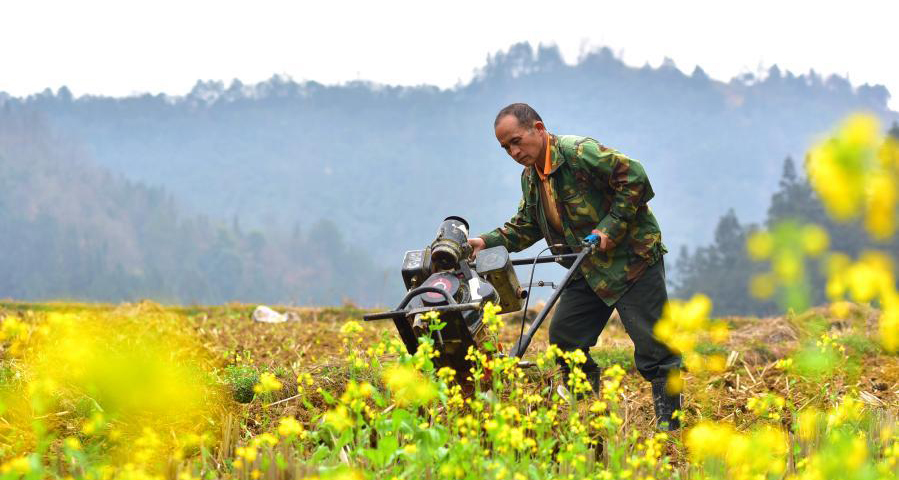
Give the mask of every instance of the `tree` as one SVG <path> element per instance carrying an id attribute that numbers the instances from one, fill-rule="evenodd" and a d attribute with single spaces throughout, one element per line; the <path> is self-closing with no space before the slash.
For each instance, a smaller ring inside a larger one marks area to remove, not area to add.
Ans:
<path id="1" fill-rule="evenodd" d="M 800 177 L 797 173 L 794 161 L 788 156 L 784 161 L 781 178 L 779 182 L 779 189 L 772 195 L 765 224 L 769 228 L 782 221 L 789 219 L 796 219 L 808 222 L 821 223 L 827 221 L 827 216 L 820 202 L 816 197 L 812 188 L 806 179 Z"/>
<path id="2" fill-rule="evenodd" d="M 715 240 L 712 245 L 698 248 L 692 256 L 683 248 L 681 252 L 676 267 L 679 281 L 673 292 L 674 297 L 687 298 L 697 293 L 704 293 L 712 299 L 715 315 L 760 314 L 772 313 L 776 306 L 769 302 L 761 302 L 748 296 L 748 285 L 752 276 L 760 270 L 760 266 L 754 263 L 748 258 L 745 246 L 747 237 L 756 226 L 742 226 L 733 210 L 729 210 L 719 221 L 715 230 Z"/>

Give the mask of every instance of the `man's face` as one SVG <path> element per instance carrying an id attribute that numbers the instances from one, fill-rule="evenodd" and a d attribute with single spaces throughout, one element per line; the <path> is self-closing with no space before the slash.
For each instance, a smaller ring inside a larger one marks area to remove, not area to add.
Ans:
<path id="1" fill-rule="evenodd" d="M 526 167 L 531 166 L 543 161 L 545 152 L 545 128 L 543 123 L 538 121 L 530 128 L 520 125 L 515 115 L 507 115 L 501 118 L 495 129 L 495 135 L 501 146 L 516 162 Z"/>

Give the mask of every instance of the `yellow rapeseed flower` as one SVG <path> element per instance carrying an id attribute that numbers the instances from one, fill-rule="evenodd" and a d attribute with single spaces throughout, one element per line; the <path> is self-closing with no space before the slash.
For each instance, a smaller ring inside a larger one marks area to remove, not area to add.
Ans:
<path id="1" fill-rule="evenodd" d="M 753 274 L 749 284 L 750 295 L 759 299 L 769 299 L 775 294 L 778 283 L 777 277 L 771 273 Z"/>
<path id="2" fill-rule="evenodd" d="M 849 266 L 845 273 L 848 289 L 854 301 L 864 303 L 872 300 L 876 297 L 892 290 L 895 284 L 892 272 L 892 260 L 887 256 L 878 252 L 865 252 L 859 261 Z"/>
<path id="3" fill-rule="evenodd" d="M 852 147 L 865 148 L 871 145 L 878 140 L 879 132 L 880 128 L 878 120 L 874 116 L 866 114 L 853 114 L 846 119 L 840 127 L 838 135 L 848 146 Z"/>
<path id="4" fill-rule="evenodd" d="M 787 358 L 785 359 L 780 359 L 775 362 L 775 368 L 782 370 L 789 370 L 793 365 L 793 359 L 791 358 Z"/>
<path id="5" fill-rule="evenodd" d="M 25 323 L 12 316 L 4 316 L 0 321 L 0 341 L 13 339 L 25 333 L 28 327 Z"/>
<path id="6" fill-rule="evenodd" d="M 885 350 L 892 353 L 899 351 L 899 295 L 892 294 L 888 296 L 883 303 L 884 305 L 883 311 L 879 320 L 878 330 L 881 343 Z"/>
<path id="7" fill-rule="evenodd" d="M 752 259 L 757 260 L 767 259 L 770 256 L 774 246 L 774 240 L 772 235 L 766 231 L 756 231 L 750 235 L 747 241 L 747 251 Z"/>
<path id="8" fill-rule="evenodd" d="M 395 365 L 384 371 L 383 378 L 385 383 L 395 396 L 397 404 L 402 406 L 427 404 L 436 396 L 437 390 L 434 384 L 413 367 L 405 365 Z"/>
<path id="9" fill-rule="evenodd" d="M 63 444 L 64 448 L 69 450 L 76 451 L 81 450 L 82 446 L 78 438 L 74 437 L 68 437 L 64 439 Z"/>
<path id="10" fill-rule="evenodd" d="M 891 136 L 887 136 L 878 150 L 877 155 L 880 167 L 886 170 L 895 171 L 899 171 L 899 140 Z"/>
<path id="11" fill-rule="evenodd" d="M 708 320 L 707 316 L 711 308 L 711 301 L 704 295 L 700 294 L 695 296 L 689 302 L 684 302 L 677 300 L 671 300 L 665 305 L 662 317 L 653 329 L 656 336 L 674 350 L 681 353 L 691 351 L 697 342 L 696 336 L 706 327 Z"/>
<path id="12" fill-rule="evenodd" d="M 881 240 L 888 238 L 895 232 L 896 205 L 898 200 L 899 176 L 899 142 L 890 137 L 883 137 L 880 133 L 877 119 L 869 115 L 853 115 L 846 120 L 829 139 L 813 147 L 807 156 L 806 166 L 811 184 L 823 201 L 828 212 L 837 220 L 847 220 L 855 217 L 863 210 L 866 229 L 873 238 Z"/>
<path id="13" fill-rule="evenodd" d="M 95 433 L 105 427 L 105 421 L 102 413 L 98 412 L 93 412 L 90 418 L 83 423 L 81 430 L 83 434 L 87 435 L 91 435 Z"/>
<path id="14" fill-rule="evenodd" d="M 297 385 L 300 387 L 307 386 L 311 386 L 315 383 L 310 373 L 306 372 L 300 373 L 297 377 Z"/>
<path id="15" fill-rule="evenodd" d="M 683 378 L 678 369 L 672 369 L 668 373 L 665 389 L 666 387 L 666 392 L 670 395 L 674 395 L 678 394 L 682 392 L 684 387 L 684 383 Z"/>
<path id="16" fill-rule="evenodd" d="M 849 172 L 839 162 L 839 147 L 835 140 L 829 140 L 813 147 L 808 153 L 806 159 L 806 167 L 811 185 L 820 196 L 829 214 L 839 220 L 848 220 L 857 214 L 862 200 L 862 191 L 859 184 L 860 172 Z"/>
<path id="17" fill-rule="evenodd" d="M 91 443 L 100 442 L 103 458 L 112 458 L 117 465 L 134 464 L 154 475 L 166 458 L 181 455 L 181 443 L 190 433 L 197 433 L 218 408 L 218 401 L 208 378 L 211 356 L 196 336 L 196 332 L 178 315 L 124 305 L 111 312 L 90 308 L 71 313 L 52 312 L 38 318 L 39 332 L 29 338 L 28 354 L 23 363 L 28 375 L 21 392 L 38 416 L 45 405 L 82 405 L 93 411 L 71 419 L 79 435 L 91 436 Z M 56 426 L 51 424 L 49 435 L 59 435 L 63 449 L 71 453 L 81 448 L 79 439 L 73 437 L 65 438 L 65 432 L 55 432 Z"/>
<path id="18" fill-rule="evenodd" d="M 818 426 L 821 420 L 821 412 L 813 407 L 808 407 L 800 412 L 798 420 L 798 434 L 800 438 L 805 441 L 811 441 L 817 436 Z"/>
<path id="19" fill-rule="evenodd" d="M 278 444 L 279 440 L 276 436 L 268 432 L 265 432 L 251 439 L 251 445 L 257 448 L 261 447 L 265 445 L 273 446 Z"/>
<path id="20" fill-rule="evenodd" d="M 449 384 L 453 378 L 455 378 L 456 373 L 454 369 L 448 366 L 444 366 L 439 369 L 437 373 L 438 378 L 445 383 Z"/>
<path id="21" fill-rule="evenodd" d="M 829 429 L 849 422 L 856 422 L 861 420 L 864 406 L 862 402 L 852 396 L 846 395 L 836 407 L 827 414 L 827 425 Z"/>
<path id="22" fill-rule="evenodd" d="M 329 425 L 339 432 L 341 432 L 354 426 L 355 421 L 350 412 L 345 405 L 337 405 L 336 407 L 326 412 L 323 418 L 325 423 Z"/>
<path id="23" fill-rule="evenodd" d="M 851 303 L 844 301 L 838 301 L 831 304 L 829 310 L 831 314 L 837 318 L 844 319 L 848 317 L 851 307 Z"/>
<path id="24" fill-rule="evenodd" d="M 729 327 L 725 321 L 718 320 L 713 322 L 709 328 L 709 332 L 711 340 L 715 343 L 720 344 L 727 342 L 729 335 Z"/>
<path id="25" fill-rule="evenodd" d="M 707 357 L 707 370 L 714 373 L 718 373 L 722 372 L 726 370 L 726 365 L 727 361 L 726 357 L 720 354 L 712 354 Z"/>
<path id="26" fill-rule="evenodd" d="M 708 458 L 714 457 L 723 458 L 727 452 L 732 438 L 736 434 L 731 426 L 727 424 L 720 424 L 704 420 L 688 431 L 685 442 L 691 459 L 695 462 L 700 462 Z"/>
<path id="27" fill-rule="evenodd" d="M 826 272 L 829 277 L 837 275 L 845 270 L 850 266 L 852 262 L 849 256 L 843 253 L 835 252 L 828 255 L 825 264 L 825 268 Z"/>
<path id="28" fill-rule="evenodd" d="M 363 329 L 360 323 L 353 320 L 351 320 L 346 322 L 341 326 L 340 331 L 341 334 L 347 336 L 352 336 L 363 331 Z"/>
<path id="29" fill-rule="evenodd" d="M 282 386 L 281 382 L 270 372 L 265 372 L 260 375 L 258 383 L 253 387 L 254 393 L 261 394 L 269 393 L 281 390 Z"/>
<path id="30" fill-rule="evenodd" d="M 498 314 L 501 310 L 501 306 L 488 302 L 483 309 L 483 322 L 486 326 L 488 332 L 494 335 L 504 326 L 504 322 Z"/>
<path id="31" fill-rule="evenodd" d="M 871 175 L 868 181 L 868 199 L 866 207 L 865 226 L 872 237 L 878 240 L 884 240 L 892 236 L 896 228 L 895 220 L 896 216 L 897 189 L 896 178 L 892 173 L 879 172 Z"/>
<path id="32" fill-rule="evenodd" d="M 785 406 L 785 399 L 778 395 L 769 392 L 763 395 L 759 395 L 751 398 L 747 401 L 747 408 L 753 412 L 756 416 L 771 420 L 780 420 L 782 411 Z"/>
<path id="33" fill-rule="evenodd" d="M 802 258 L 795 252 L 788 250 L 780 252 L 774 257 L 772 266 L 774 272 L 780 280 L 786 283 L 793 282 L 800 278 L 803 272 L 803 265 Z"/>
<path id="34" fill-rule="evenodd" d="M 591 405 L 589 410 L 593 413 L 602 413 L 606 411 L 608 407 L 607 403 L 599 400 L 595 400 Z"/>
<path id="35" fill-rule="evenodd" d="M 868 455 L 867 443 L 863 432 L 859 432 L 853 439 L 849 451 L 845 453 L 845 466 L 848 471 L 857 471 L 867 459 Z"/>
<path id="36" fill-rule="evenodd" d="M 818 225 L 809 224 L 802 227 L 801 236 L 802 247 L 805 253 L 813 257 L 815 257 L 823 253 L 827 249 L 829 242 L 828 234 L 825 229 Z"/>
<path id="37" fill-rule="evenodd" d="M 822 199 L 829 213 L 839 220 L 846 220 L 857 215 L 864 200 L 866 178 L 874 165 L 874 156 L 879 143 L 879 128 L 877 119 L 869 115 L 852 115 L 842 124 L 831 138 L 813 147 L 807 156 L 806 165 L 810 182 Z"/>
<path id="38" fill-rule="evenodd" d="M 28 474 L 32 470 L 30 458 L 26 456 L 19 456 L 5 462 L 0 466 L 0 473 L 7 474 L 13 474 L 15 478 Z"/>
<path id="39" fill-rule="evenodd" d="M 746 434 L 736 431 L 731 425 L 708 421 L 704 421 L 688 431 L 685 443 L 692 462 L 700 463 L 708 459 L 719 459 L 724 461 L 728 471 L 728 478 L 767 478 L 772 474 L 779 477 L 786 469 L 787 437 L 783 431 L 770 425 L 764 426 Z"/>

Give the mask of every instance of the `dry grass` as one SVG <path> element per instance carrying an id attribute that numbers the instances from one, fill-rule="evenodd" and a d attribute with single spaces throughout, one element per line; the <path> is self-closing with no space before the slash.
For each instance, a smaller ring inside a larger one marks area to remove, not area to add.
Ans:
<path id="1" fill-rule="evenodd" d="M 826 308 L 817 308 L 798 316 L 759 318 L 736 317 L 725 319 L 731 327 L 730 339 L 719 350 L 728 357 L 728 369 L 721 374 L 685 375 L 686 424 L 694 424 L 704 419 L 728 421 L 743 431 L 758 421 L 746 408 L 748 399 L 768 393 L 780 394 L 794 410 L 812 405 L 826 410 L 844 393 L 855 390 L 871 410 L 881 412 L 887 421 L 895 422 L 895 412 L 899 410 L 899 356 L 885 354 L 874 341 L 876 311 L 866 306 L 854 306 L 848 319 L 831 318 Z M 0 303 L 0 318 L 12 316 L 27 322 L 39 321 L 41 311 L 118 311 L 139 315 L 143 312 L 168 312 L 183 317 L 204 347 L 212 353 L 220 373 L 235 362 L 275 374 L 285 387 L 279 391 L 246 404 L 230 402 L 220 426 L 220 437 L 215 455 L 220 467 L 233 453 L 235 446 L 252 436 L 272 429 L 272 422 L 281 417 L 295 417 L 311 429 L 315 418 L 327 407 L 322 391 L 339 396 L 349 380 L 340 328 L 347 320 L 359 320 L 364 312 L 352 307 L 328 308 L 279 308 L 296 314 L 297 321 L 275 324 L 256 323 L 252 319 L 253 305 L 233 304 L 211 307 L 168 307 L 148 302 L 118 305 L 68 304 Z M 823 380 L 788 375 L 774 365 L 825 331 L 847 349 L 837 372 Z M 654 430 L 649 384 L 642 379 L 631 364 L 624 383 L 625 424 L 622 428 L 635 429 L 648 434 Z M 601 360 L 604 355 L 631 356 L 633 347 L 619 321 L 612 319 L 592 353 Z M 394 327 L 390 321 L 364 323 L 362 337 L 375 344 L 385 335 L 394 336 Z M 518 337 L 521 315 L 509 316 L 500 335 L 501 344 L 511 345 Z M 528 382 L 557 383 L 559 376 L 552 372 L 539 373 L 535 368 L 528 376 Z M 548 341 L 545 326 L 535 337 L 527 357 L 545 349 Z M 297 374 L 310 373 L 316 385 L 297 396 Z M 78 431 L 63 415 L 56 423 L 61 431 Z M 685 460 L 679 447 L 669 452 L 676 466 Z M 781 421 L 788 430 L 793 419 L 788 407 Z M 4 370 L 16 368 L 0 350 Z"/>

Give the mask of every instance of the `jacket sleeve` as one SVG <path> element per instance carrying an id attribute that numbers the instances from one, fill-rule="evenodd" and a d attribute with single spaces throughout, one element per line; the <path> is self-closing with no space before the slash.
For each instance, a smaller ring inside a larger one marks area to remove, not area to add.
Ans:
<path id="1" fill-rule="evenodd" d="M 516 214 L 501 227 L 479 236 L 485 241 L 486 248 L 503 245 L 511 252 L 519 252 L 534 244 L 543 237 L 542 231 L 532 213 L 534 209 L 527 206 L 526 200 L 523 195 Z M 523 175 L 522 181 L 523 187 L 526 180 Z"/>
<path id="2" fill-rule="evenodd" d="M 605 234 L 617 245 L 621 243 L 626 235 L 629 225 L 635 218 L 638 209 L 646 204 L 655 195 L 642 164 L 612 149 L 607 148 L 594 141 L 588 141 L 578 145 L 577 154 L 591 175 L 601 183 L 606 183 L 604 190 L 613 192 L 609 213 L 601 219 L 596 229 Z"/>

